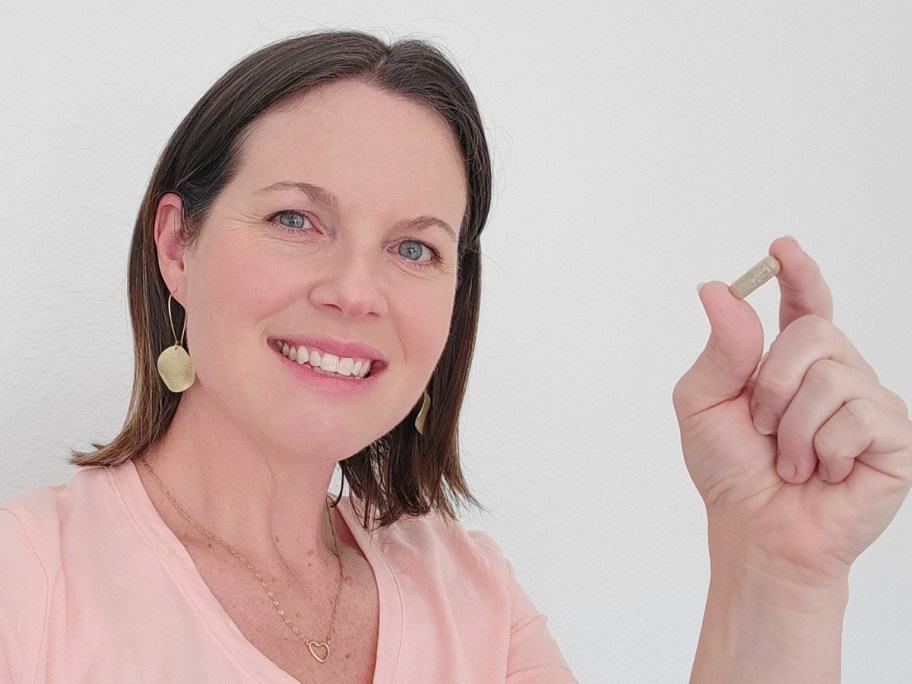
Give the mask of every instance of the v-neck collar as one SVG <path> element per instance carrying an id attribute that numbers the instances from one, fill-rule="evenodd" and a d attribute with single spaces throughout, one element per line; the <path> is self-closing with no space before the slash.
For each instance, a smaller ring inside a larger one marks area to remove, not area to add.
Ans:
<path id="1" fill-rule="evenodd" d="M 187 550 L 162 519 L 149 498 L 136 469 L 135 461 L 131 460 L 120 466 L 108 469 L 114 485 L 135 526 L 162 561 L 164 569 L 172 578 L 178 590 L 193 608 L 217 645 L 221 648 L 227 658 L 256 680 L 292 684 L 296 680 L 270 660 L 248 641 L 215 597 L 199 573 Z M 339 517 L 344 521 L 373 572 L 378 591 L 379 627 L 373 684 L 394 683 L 403 639 L 404 611 L 401 591 L 395 575 L 382 549 L 386 536 L 385 531 L 367 532 L 359 522 L 350 498 L 346 496 L 338 504 Z"/>

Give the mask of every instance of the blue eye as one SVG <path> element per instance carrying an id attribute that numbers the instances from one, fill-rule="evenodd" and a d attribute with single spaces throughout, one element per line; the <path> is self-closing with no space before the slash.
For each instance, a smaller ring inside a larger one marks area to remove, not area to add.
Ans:
<path id="1" fill-rule="evenodd" d="M 276 215 L 278 222 L 284 227 L 295 230 L 299 230 L 308 227 L 310 223 L 309 219 L 302 213 L 295 211 L 282 211 Z"/>
<path id="2" fill-rule="evenodd" d="M 407 259 L 418 262 L 423 262 L 430 261 L 433 257 L 433 253 L 429 247 L 420 242 L 414 241 L 403 241 L 398 248 L 398 253 Z"/>

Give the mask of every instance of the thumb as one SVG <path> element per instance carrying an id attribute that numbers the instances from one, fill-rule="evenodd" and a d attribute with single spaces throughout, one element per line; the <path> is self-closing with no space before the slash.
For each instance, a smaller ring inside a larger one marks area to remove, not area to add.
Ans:
<path id="1" fill-rule="evenodd" d="M 700 288 L 699 297 L 710 322 L 711 330 L 707 344 L 692 366 L 681 378 L 676 385 L 673 398 L 676 412 L 679 419 L 690 417 L 722 402 L 737 397 L 750 379 L 760 360 L 764 346 L 762 325 L 754 309 L 744 301 L 733 296 L 725 283 L 715 281 L 707 283 Z"/>

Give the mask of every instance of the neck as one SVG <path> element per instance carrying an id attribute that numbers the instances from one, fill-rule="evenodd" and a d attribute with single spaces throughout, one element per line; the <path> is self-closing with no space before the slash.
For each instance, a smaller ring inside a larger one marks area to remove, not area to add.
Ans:
<path id="1" fill-rule="evenodd" d="M 298 453 L 283 452 L 238 430 L 236 423 L 211 404 L 202 401 L 201 393 L 189 391 L 182 398 L 168 432 L 145 455 L 145 459 L 180 506 L 202 527 L 228 543 L 252 562 L 281 563 L 298 575 L 312 574 L 315 557 L 327 571 L 337 572 L 333 538 L 324 502 L 337 460 L 310 453 L 304 448 Z M 138 471 L 147 491 L 165 521 L 185 544 L 207 544 L 208 540 L 185 520 L 163 494 L 146 469 L 139 463 Z"/>

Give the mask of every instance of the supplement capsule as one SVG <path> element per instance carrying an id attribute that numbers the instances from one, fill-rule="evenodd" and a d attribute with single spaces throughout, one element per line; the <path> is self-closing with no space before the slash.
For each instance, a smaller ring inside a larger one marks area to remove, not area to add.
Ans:
<path id="1" fill-rule="evenodd" d="M 731 285 L 729 289 L 734 296 L 739 299 L 743 299 L 755 290 L 778 274 L 781 268 L 780 262 L 776 258 L 771 256 L 767 256 L 748 271 Z"/>

